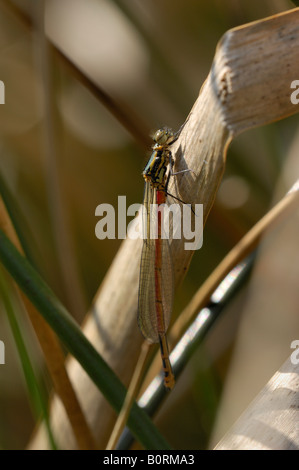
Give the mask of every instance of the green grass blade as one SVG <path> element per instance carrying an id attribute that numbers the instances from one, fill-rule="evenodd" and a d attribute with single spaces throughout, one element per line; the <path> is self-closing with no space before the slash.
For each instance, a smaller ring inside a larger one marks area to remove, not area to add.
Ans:
<path id="1" fill-rule="evenodd" d="M 16 199 L 12 193 L 9 187 L 0 172 L 0 193 L 12 222 L 25 254 L 32 264 L 36 265 L 35 264 L 36 257 L 32 251 L 30 247 L 34 239 L 31 228 L 29 226 L 22 212 Z M 37 248 L 34 243 L 35 251 Z"/>
<path id="2" fill-rule="evenodd" d="M 84 335 L 76 323 L 33 267 L 16 249 L 1 229 L 0 231 L 0 259 L 7 270 L 52 328 L 71 354 L 76 358 L 118 414 L 125 399 L 126 390 L 124 386 Z M 170 449 L 169 445 L 154 425 L 146 413 L 134 402 L 127 424 L 133 434 L 146 449 Z"/>
<path id="3" fill-rule="evenodd" d="M 17 318 L 14 311 L 14 307 L 12 301 L 13 294 L 6 279 L 2 268 L 0 268 L 0 292 L 3 304 L 5 308 L 11 329 L 17 349 L 29 394 L 31 405 L 34 413 L 39 420 L 42 415 L 44 420 L 50 444 L 53 449 L 57 449 L 53 435 L 50 427 L 48 413 L 47 401 L 42 389 L 37 378 L 28 353 L 27 348 L 20 329 Z"/>

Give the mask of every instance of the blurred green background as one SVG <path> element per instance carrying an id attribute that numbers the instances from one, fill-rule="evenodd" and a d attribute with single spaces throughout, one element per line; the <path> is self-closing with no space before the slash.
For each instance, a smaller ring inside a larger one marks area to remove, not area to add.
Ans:
<path id="1" fill-rule="evenodd" d="M 48 64 L 51 81 L 50 107 L 53 114 L 53 147 L 49 149 L 44 78 L 41 72 L 41 49 L 40 36 L 21 21 L 8 6 L 11 2 L 36 21 L 38 14 L 34 1 L 0 1 L 0 78 L 5 84 L 5 105 L 0 105 L 0 170 L 3 178 L 13 194 L 27 222 L 27 239 L 36 265 L 50 286 L 80 323 L 120 245 L 120 240 L 98 240 L 95 236 L 95 208 L 102 203 L 110 203 L 116 208 L 118 195 L 127 195 L 127 205 L 142 201 L 143 189 L 142 171 L 150 152 L 133 138 L 55 55 L 50 55 Z M 188 114 L 210 69 L 217 43 L 228 29 L 275 14 L 293 7 L 290 1 L 200 0 L 142 0 L 51 0 L 46 2 L 46 32 L 51 41 L 89 77 L 125 107 L 146 135 L 163 124 L 178 129 Z M 207 276 L 230 249 L 268 209 L 288 150 L 298 128 L 298 115 L 247 133 L 237 138 L 229 148 L 225 176 L 205 230 L 203 248 L 196 253 L 183 285 L 176 295 L 174 316 L 179 313 Z M 177 449 L 204 448 L 208 443 L 233 346 L 229 322 L 236 328 L 238 313 L 229 313 L 225 332 L 219 327 L 210 340 L 197 354 L 181 379 L 188 385 L 182 389 L 179 399 L 170 397 L 165 406 L 160 426 L 172 445 Z M 19 361 L 5 314 L 0 310 L 0 339 L 4 341 L 6 350 L 6 365 L 0 365 L 0 448 L 25 448 L 36 423 L 31 411 Z M 75 312 L 63 278 L 61 260 L 54 235 L 60 232 L 60 221 L 55 216 L 55 204 L 49 195 L 55 185 L 47 157 L 49 151 L 55 154 L 64 205 L 62 214 L 72 243 L 69 248 L 75 262 L 82 291 L 82 307 Z M 23 318 L 22 326 L 41 376 L 45 375 L 42 357 L 30 327 Z"/>

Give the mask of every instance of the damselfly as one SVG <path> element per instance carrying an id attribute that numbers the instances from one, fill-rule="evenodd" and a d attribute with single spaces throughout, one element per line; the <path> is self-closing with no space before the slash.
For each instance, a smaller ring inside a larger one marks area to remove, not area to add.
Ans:
<path id="1" fill-rule="evenodd" d="M 175 134 L 167 127 L 157 130 L 153 137 L 154 142 L 152 154 L 143 172 L 145 184 L 143 215 L 143 229 L 145 234 L 141 258 L 138 306 L 138 324 L 143 336 L 151 342 L 160 344 L 161 355 L 164 372 L 164 383 L 167 389 L 172 389 L 175 382 L 169 356 L 166 334 L 172 310 L 174 285 L 171 253 L 168 239 L 163 237 L 163 206 L 166 202 L 169 179 L 172 174 L 173 160 L 169 146 L 177 140 L 180 131 Z M 156 229 L 156 236 L 152 235 Z M 179 198 L 171 196 L 182 202 Z"/>

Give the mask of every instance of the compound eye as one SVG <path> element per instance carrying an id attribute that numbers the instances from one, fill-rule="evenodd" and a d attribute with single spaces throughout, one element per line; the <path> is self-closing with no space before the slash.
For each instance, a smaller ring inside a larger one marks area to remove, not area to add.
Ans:
<path id="1" fill-rule="evenodd" d="M 157 130 L 153 137 L 153 140 L 157 143 L 161 145 L 165 144 L 170 143 L 173 137 L 173 133 L 171 129 L 167 128 L 162 128 L 158 130 Z"/>
<path id="2" fill-rule="evenodd" d="M 172 130 L 168 130 L 167 135 L 167 144 L 171 144 L 174 139 L 174 134 Z"/>
<path id="3" fill-rule="evenodd" d="M 162 129 L 158 129 L 155 133 L 153 137 L 153 139 L 156 143 L 161 144 L 162 144 L 166 142 L 165 135 L 165 131 L 162 127 Z"/>

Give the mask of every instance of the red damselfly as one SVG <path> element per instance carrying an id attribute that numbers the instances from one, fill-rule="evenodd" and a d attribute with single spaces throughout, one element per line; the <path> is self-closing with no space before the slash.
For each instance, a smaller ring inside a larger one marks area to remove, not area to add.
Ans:
<path id="1" fill-rule="evenodd" d="M 171 252 L 168 239 L 163 236 L 163 206 L 166 202 L 168 193 L 168 185 L 170 177 L 173 173 L 173 159 L 169 146 L 174 143 L 177 139 L 181 130 L 177 133 L 173 133 L 171 129 L 164 127 L 156 132 L 153 137 L 154 142 L 152 154 L 143 172 L 143 176 L 145 180 L 145 188 L 143 206 L 143 221 L 144 239 L 141 258 L 138 305 L 138 324 L 143 336 L 151 342 L 160 344 L 160 348 L 164 372 L 164 383 L 167 389 L 172 389 L 175 382 L 174 376 L 169 358 L 168 346 L 166 334 L 172 311 L 174 287 L 174 281 Z M 179 198 L 171 195 L 175 199 L 182 202 Z M 153 235 L 156 230 L 156 236 Z"/>

